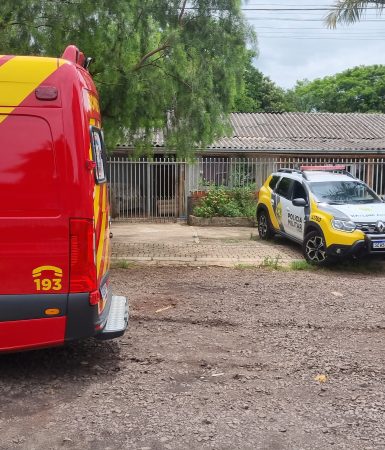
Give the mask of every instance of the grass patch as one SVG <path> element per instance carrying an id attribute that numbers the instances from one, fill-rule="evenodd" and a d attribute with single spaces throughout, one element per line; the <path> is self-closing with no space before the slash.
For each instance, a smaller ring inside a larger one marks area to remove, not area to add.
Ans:
<path id="1" fill-rule="evenodd" d="M 295 260 L 291 262 L 289 267 L 291 270 L 298 271 L 311 270 L 315 270 L 318 268 L 315 266 L 310 264 L 305 260 Z"/>
<path id="2" fill-rule="evenodd" d="M 385 273 L 385 261 L 383 260 L 371 257 L 359 259 L 346 259 L 324 267 L 317 267 L 316 265 L 312 265 L 303 260 L 295 260 L 290 263 L 289 269 L 295 271 L 313 271 L 315 270 L 329 272 L 339 272 L 363 274 L 372 274 Z"/>
<path id="3" fill-rule="evenodd" d="M 234 266 L 235 269 L 240 270 L 253 270 L 258 269 L 258 266 L 252 264 L 240 263 Z"/>
<path id="4" fill-rule="evenodd" d="M 136 267 L 135 263 L 131 261 L 123 260 L 112 260 L 111 263 L 111 268 L 114 269 L 128 269 Z"/>
<path id="5" fill-rule="evenodd" d="M 268 268 L 274 270 L 279 270 L 283 269 L 283 267 L 280 263 L 281 257 L 282 256 L 278 255 L 277 256 L 273 258 L 269 256 L 265 257 L 261 264 L 258 266 L 261 268 Z"/>

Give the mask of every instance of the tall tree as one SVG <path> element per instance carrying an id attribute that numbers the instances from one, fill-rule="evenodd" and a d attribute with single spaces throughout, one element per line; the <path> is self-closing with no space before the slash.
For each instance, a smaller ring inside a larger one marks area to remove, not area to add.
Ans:
<path id="1" fill-rule="evenodd" d="M 245 65 L 243 79 L 243 89 L 236 99 L 234 107 L 234 112 L 242 112 L 246 113 L 261 112 L 278 112 L 287 111 L 289 106 L 286 100 L 286 95 L 284 90 L 277 85 L 268 77 L 262 74 L 263 73 L 253 66 L 252 59 L 253 53 L 250 56 L 249 62 Z"/>
<path id="2" fill-rule="evenodd" d="M 320 112 L 337 112 L 341 113 L 352 112 L 380 112 L 385 113 L 385 65 L 374 65 L 372 66 L 361 66 L 346 70 L 333 76 L 329 76 L 319 79 L 310 82 L 306 80 L 298 82 L 295 88 L 288 94 L 291 99 L 293 110 L 309 112 L 315 111 Z"/>
<path id="3" fill-rule="evenodd" d="M 378 10 L 381 14 L 385 6 L 385 0 L 338 0 L 332 7 L 330 12 L 326 18 L 326 24 L 331 28 L 335 28 L 338 23 L 345 24 L 350 24 L 359 21 L 366 12 L 367 7 L 373 7 Z"/>
<path id="4" fill-rule="evenodd" d="M 244 20 L 241 10 L 241 0 L 136 0 L 17 0 L 1 0 L 0 5 L 0 53 L 54 55 L 60 55 L 67 44 L 74 43 L 95 60 L 90 68 L 99 89 L 106 133 L 110 148 L 123 139 L 134 140 L 138 148 L 144 150 L 150 146 L 154 129 L 164 128 L 167 146 L 183 154 L 196 145 L 206 145 L 225 133 L 227 129 L 226 116 L 230 111 L 241 82 L 243 68 L 247 58 L 246 42 L 255 43 L 253 33 Z"/>

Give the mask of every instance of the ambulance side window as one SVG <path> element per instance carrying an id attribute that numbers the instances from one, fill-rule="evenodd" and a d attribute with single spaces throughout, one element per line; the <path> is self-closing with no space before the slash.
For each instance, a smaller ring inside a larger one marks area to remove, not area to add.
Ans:
<path id="1" fill-rule="evenodd" d="M 93 154 L 93 158 L 96 165 L 95 170 L 95 178 L 97 183 L 100 184 L 106 182 L 105 148 L 104 144 L 103 135 L 101 130 L 97 128 L 92 126 L 90 130 L 91 134 L 91 142 Z"/>

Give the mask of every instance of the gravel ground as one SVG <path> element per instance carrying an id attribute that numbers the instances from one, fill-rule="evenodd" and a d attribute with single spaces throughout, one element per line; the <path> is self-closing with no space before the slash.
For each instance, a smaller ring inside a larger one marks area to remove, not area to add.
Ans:
<path id="1" fill-rule="evenodd" d="M 119 340 L 107 342 L 87 341 L 64 348 L 0 356 L 0 413 L 1 449 L 201 449 L 385 449 L 385 333 L 384 274 L 371 275 L 325 271 L 306 272 L 209 268 L 139 267 L 113 271 L 115 291 L 129 296 L 132 308 L 129 332 Z"/>

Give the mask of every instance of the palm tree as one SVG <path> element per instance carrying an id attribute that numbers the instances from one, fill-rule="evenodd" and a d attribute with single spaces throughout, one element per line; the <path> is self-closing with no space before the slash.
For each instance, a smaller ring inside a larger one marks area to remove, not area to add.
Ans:
<path id="1" fill-rule="evenodd" d="M 337 0 L 332 9 L 325 19 L 326 25 L 330 28 L 336 28 L 337 23 L 348 24 L 354 23 L 360 20 L 365 13 L 367 8 L 369 7 L 377 9 L 380 15 L 385 7 L 385 0 Z"/>

